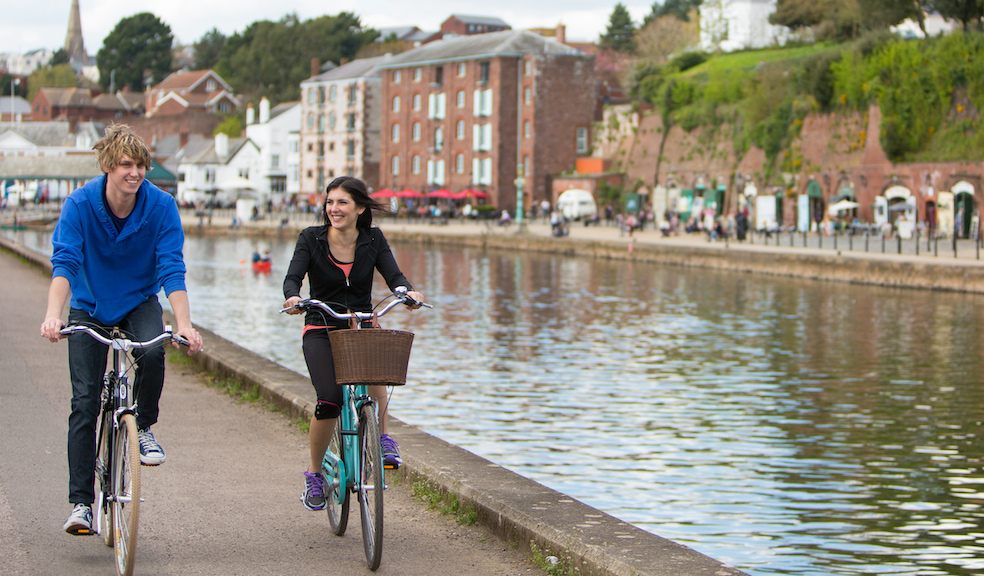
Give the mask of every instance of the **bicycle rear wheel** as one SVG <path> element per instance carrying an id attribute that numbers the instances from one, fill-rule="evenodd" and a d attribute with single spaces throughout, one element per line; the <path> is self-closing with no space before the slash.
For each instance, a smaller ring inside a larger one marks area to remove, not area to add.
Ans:
<path id="1" fill-rule="evenodd" d="M 109 466 L 110 460 L 110 439 L 114 433 L 112 416 L 110 412 L 104 411 L 101 416 L 102 420 L 100 431 L 100 442 L 97 455 L 95 475 L 98 486 L 95 505 L 95 511 L 98 531 L 102 538 L 105 545 L 112 547 L 113 543 L 112 527 L 113 527 L 109 496 L 112 491 L 111 487 Z"/>
<path id="2" fill-rule="evenodd" d="M 111 502 L 113 537 L 116 566 L 116 573 L 120 576 L 128 576 L 132 575 L 136 551 L 140 497 L 140 458 L 136 422 L 134 414 L 124 414 L 121 418 L 119 429 L 115 437 L 113 467 L 111 474 L 112 489 Z"/>
<path id="3" fill-rule="evenodd" d="M 342 440 L 341 425 L 342 417 L 337 417 L 335 424 L 335 430 L 330 439 L 328 449 L 337 458 L 336 465 L 339 469 L 332 471 L 323 466 L 326 483 L 326 491 L 325 495 L 327 503 L 326 508 L 330 526 L 334 534 L 338 536 L 343 536 L 347 528 L 351 499 L 349 495 L 347 479 L 352 472 L 345 469 L 344 460 L 344 444 Z"/>
<path id="4" fill-rule="evenodd" d="M 360 471 L 358 489 L 364 547 L 369 569 L 375 571 L 381 562 L 383 535 L 383 464 L 378 423 L 374 405 L 366 404 L 360 410 L 358 437 L 360 449 Z"/>

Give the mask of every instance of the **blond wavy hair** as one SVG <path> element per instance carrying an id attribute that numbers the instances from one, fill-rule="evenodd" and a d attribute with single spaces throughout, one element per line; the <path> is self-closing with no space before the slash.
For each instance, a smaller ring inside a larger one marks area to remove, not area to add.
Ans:
<path id="1" fill-rule="evenodd" d="M 112 124 L 106 128 L 104 137 L 92 147 L 97 153 L 97 158 L 101 169 L 105 172 L 109 172 L 118 165 L 123 156 L 127 156 L 139 166 L 150 169 L 151 165 L 150 151 L 142 139 L 126 124 Z"/>

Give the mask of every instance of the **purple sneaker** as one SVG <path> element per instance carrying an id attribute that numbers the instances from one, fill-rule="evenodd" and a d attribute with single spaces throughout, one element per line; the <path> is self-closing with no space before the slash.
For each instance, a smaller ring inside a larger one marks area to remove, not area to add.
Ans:
<path id="1" fill-rule="evenodd" d="M 321 510 L 325 508 L 326 502 L 324 491 L 324 481 L 320 473 L 313 473 L 304 471 L 305 483 L 305 488 L 301 496 L 302 503 L 306 509 L 313 511 Z"/>
<path id="2" fill-rule="evenodd" d="M 402 462 L 397 441 L 387 434 L 381 434 L 380 440 L 383 456 L 384 469 L 398 469 L 402 464 Z"/>

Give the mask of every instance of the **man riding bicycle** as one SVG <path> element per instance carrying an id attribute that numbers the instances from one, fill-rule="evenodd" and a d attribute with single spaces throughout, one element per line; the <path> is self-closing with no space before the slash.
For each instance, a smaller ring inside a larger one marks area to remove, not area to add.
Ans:
<path id="1" fill-rule="evenodd" d="M 103 174 L 73 192 L 66 200 L 52 237 L 52 275 L 45 318 L 41 326 L 41 335 L 56 343 L 64 324 L 60 317 L 71 293 L 69 322 L 119 327 L 137 340 L 149 340 L 163 332 L 162 309 L 156 294 L 163 288 L 175 315 L 176 333 L 190 341 L 189 353 L 200 351 L 202 339 L 191 323 L 182 249 L 184 237 L 175 199 L 144 179 L 151 162 L 149 148 L 128 126 L 117 124 L 107 127 L 105 135 L 94 147 Z M 72 401 L 68 430 L 69 500 L 74 509 L 63 527 L 70 535 L 93 534 L 91 505 L 94 500 L 94 470 L 96 454 L 96 422 L 100 408 L 100 391 L 109 348 L 83 335 L 69 337 L 69 364 L 72 387 Z M 164 350 L 158 347 L 134 353 L 136 363 L 135 386 L 137 397 L 140 459 L 143 465 L 158 465 L 165 461 L 165 452 L 149 429 L 158 420 L 158 404 L 164 381 Z"/>

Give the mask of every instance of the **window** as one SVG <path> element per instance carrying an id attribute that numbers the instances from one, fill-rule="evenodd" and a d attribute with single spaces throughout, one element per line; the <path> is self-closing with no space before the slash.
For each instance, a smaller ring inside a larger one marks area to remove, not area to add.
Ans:
<path id="1" fill-rule="evenodd" d="M 421 111 L 421 103 L 422 99 L 420 94 L 414 94 L 413 96 L 412 103 L 413 111 Z"/>
<path id="2" fill-rule="evenodd" d="M 532 91 L 530 87 L 526 87 L 524 90 L 524 103 L 527 105 L 531 104 L 532 100 Z"/>
<path id="3" fill-rule="evenodd" d="M 444 70 L 443 66 L 437 66 L 434 70 L 434 84 L 439 87 L 443 85 L 443 74 Z"/>
<path id="4" fill-rule="evenodd" d="M 413 78 L 414 82 L 420 82 L 422 78 L 422 68 L 418 67 L 414 69 L 413 74 Z"/>
<path id="5" fill-rule="evenodd" d="M 280 168 L 279 167 L 280 162 L 280 158 L 279 154 L 272 154 L 271 157 L 271 168 L 276 169 Z"/>
<path id="6" fill-rule="evenodd" d="M 346 142 L 346 154 L 347 158 L 352 159 L 355 155 L 355 141 L 352 139 L 348 139 Z"/>
<path id="7" fill-rule="evenodd" d="M 445 182 L 445 164 L 444 160 L 428 160 L 427 165 L 427 183 L 430 184 L 443 185 Z"/>
<path id="8" fill-rule="evenodd" d="M 325 153 L 325 145 L 323 141 L 319 141 L 317 144 L 317 156 L 320 160 L 324 157 Z"/>
<path id="9" fill-rule="evenodd" d="M 336 117 L 334 112 L 330 112 L 328 116 L 328 126 L 330 131 L 334 131 L 336 127 Z"/>
<path id="10" fill-rule="evenodd" d="M 444 93 L 429 94 L 428 114 L 428 118 L 433 119 L 444 119 L 446 110 L 446 98 Z"/>
<path id="11" fill-rule="evenodd" d="M 411 168 L 412 174 L 419 175 L 421 171 L 421 166 L 420 157 L 416 155 L 412 157 Z"/>
<path id="12" fill-rule="evenodd" d="M 347 131 L 354 131 L 356 128 L 356 113 L 347 113 L 346 116 L 346 127 Z"/>
<path id="13" fill-rule="evenodd" d="M 399 170 L 400 163 L 399 156 L 393 156 L 391 162 L 391 174 L 394 176 L 399 176 L 400 171 Z"/>
<path id="14" fill-rule="evenodd" d="M 328 151 L 330 152 L 334 152 L 335 148 L 335 143 L 334 141 L 330 141 L 328 144 Z"/>
<path id="15" fill-rule="evenodd" d="M 349 105 L 353 105 L 357 102 L 357 98 L 358 90 L 356 84 L 350 84 L 347 89 L 347 102 Z"/>
<path id="16" fill-rule="evenodd" d="M 589 153 L 588 129 L 584 127 L 578 127 L 576 130 L 576 153 L 579 155 L 583 155 Z"/>
<path id="17" fill-rule="evenodd" d="M 415 142 L 419 142 L 421 138 L 421 126 L 419 122 L 414 122 L 412 126 L 412 140 Z"/>
<path id="18" fill-rule="evenodd" d="M 310 87 L 307 92 L 307 100 L 309 104 L 313 104 L 317 103 L 317 89 L 314 87 Z"/>
<path id="19" fill-rule="evenodd" d="M 398 143 L 400 140 L 400 124 L 393 124 L 391 128 L 391 141 L 394 143 Z"/>
<path id="20" fill-rule="evenodd" d="M 329 88 L 328 96 L 328 100 L 331 102 L 335 102 L 336 101 L 337 93 L 337 86 L 332 84 Z"/>
<path id="21" fill-rule="evenodd" d="M 434 131 L 434 148 L 435 152 L 440 152 L 443 148 L 444 141 L 443 128 L 437 127 Z"/>
<path id="22" fill-rule="evenodd" d="M 214 79 L 209 79 L 206 84 L 206 92 L 210 93 L 215 91 L 217 88 L 217 84 Z"/>
<path id="23" fill-rule="evenodd" d="M 524 122 L 524 137 L 528 139 L 532 137 L 532 133 L 531 124 L 528 120 Z"/>
<path id="24" fill-rule="evenodd" d="M 319 86 L 318 89 L 318 103 L 321 104 L 325 102 L 325 87 L 323 86 Z"/>
<path id="25" fill-rule="evenodd" d="M 309 113 L 307 116 L 307 127 L 309 130 L 313 130 L 315 125 L 315 118 L 314 114 Z"/>
<path id="26" fill-rule="evenodd" d="M 392 111 L 395 112 L 399 112 L 400 110 L 400 95 L 399 97 L 398 95 L 393 97 L 392 102 Z"/>
<path id="27" fill-rule="evenodd" d="M 321 133 L 325 131 L 326 123 L 326 119 L 324 115 L 319 113 L 318 118 L 318 132 Z"/>
<path id="28" fill-rule="evenodd" d="M 399 70 L 395 70 L 394 69 L 392 79 L 393 77 L 393 83 L 397 84 L 400 83 L 401 79 L 401 71 Z M 396 158 L 393 159 L 396 160 Z"/>
<path id="29" fill-rule="evenodd" d="M 461 78 L 465 77 L 467 68 L 466 64 L 462 62 L 457 64 L 457 75 L 460 79 Z"/>
<path id="30" fill-rule="evenodd" d="M 532 60 L 526 60 L 524 63 L 524 74 L 527 76 L 531 76 L 533 73 L 533 64 Z"/>
<path id="31" fill-rule="evenodd" d="M 488 151 L 492 149 L 492 124 L 487 124 L 481 125 L 476 123 L 473 127 L 473 150 L 478 151 Z"/>
<path id="32" fill-rule="evenodd" d="M 455 168 L 457 174 L 464 174 L 464 154 L 457 154 L 455 161 Z"/>
<path id="33" fill-rule="evenodd" d="M 490 62 L 481 62 L 479 65 L 479 82 L 485 84 L 483 83 L 488 83 L 490 76 Z"/>
<path id="34" fill-rule="evenodd" d="M 464 108 L 466 99 L 465 92 L 464 90 L 459 90 L 456 95 L 456 104 L 457 108 Z"/>
<path id="35" fill-rule="evenodd" d="M 481 184 L 492 185 L 492 159 L 490 158 L 483 159 L 473 158 L 472 165 L 472 184 Z"/>
<path id="36" fill-rule="evenodd" d="M 463 120 L 459 120 L 456 124 L 456 139 L 460 141 L 465 139 L 465 123 Z"/>
<path id="37" fill-rule="evenodd" d="M 215 168 L 207 167 L 205 170 L 205 183 L 215 183 Z"/>
<path id="38" fill-rule="evenodd" d="M 475 90 L 473 94 L 473 112 L 475 116 L 492 116 L 492 102 L 493 96 L 491 88 L 484 90 Z"/>

